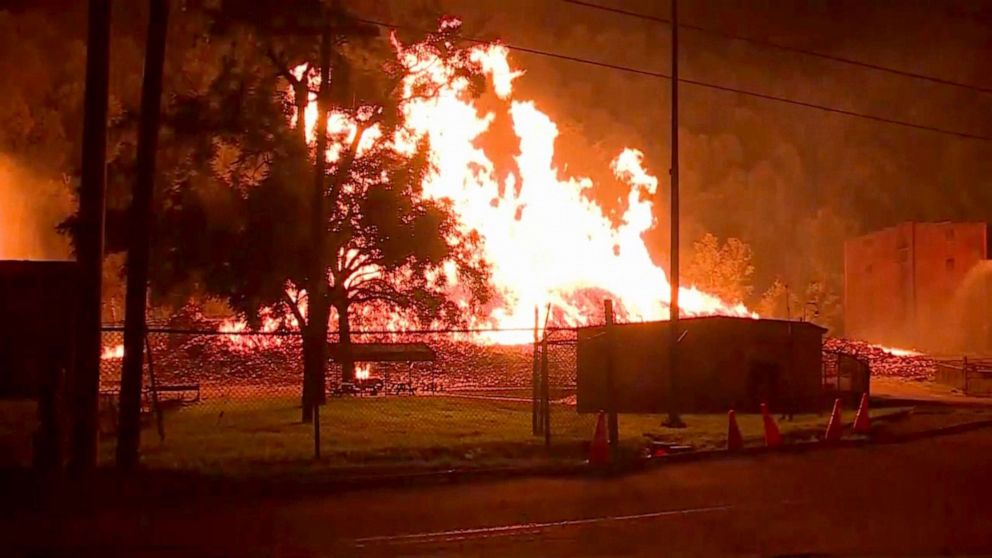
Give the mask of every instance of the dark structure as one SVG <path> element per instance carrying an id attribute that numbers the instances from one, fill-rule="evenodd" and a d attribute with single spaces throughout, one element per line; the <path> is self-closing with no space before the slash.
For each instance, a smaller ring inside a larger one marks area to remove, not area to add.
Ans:
<path id="1" fill-rule="evenodd" d="M 845 244 L 845 336 L 895 347 L 923 349 L 935 352 L 985 352 L 992 349 L 990 290 L 992 285 L 987 252 L 988 236 L 986 223 L 920 223 L 908 222 L 849 240 Z"/>
<path id="2" fill-rule="evenodd" d="M 425 343 L 351 343 L 349 347 L 351 360 L 355 362 L 435 362 L 437 353 Z M 328 357 L 337 362 L 342 351 L 339 343 L 328 343 Z"/>
<path id="3" fill-rule="evenodd" d="M 46 468 L 58 466 L 62 462 L 63 416 L 62 401 L 65 397 L 65 385 L 72 362 L 74 322 L 78 276 L 78 268 L 76 262 L 58 261 L 0 261 L 0 378 L 0 399 L 37 399 L 40 429 L 34 440 L 34 458 L 37 465 Z"/>
<path id="4" fill-rule="evenodd" d="M 767 402 L 773 410 L 795 412 L 819 409 L 822 401 L 822 337 L 826 330 L 812 323 L 713 316 L 680 319 L 681 339 L 678 349 L 679 368 L 673 383 L 669 373 L 669 321 L 614 325 L 610 333 L 605 326 L 581 328 L 578 333 L 578 388 L 577 403 L 579 412 L 593 412 L 608 409 L 610 395 L 608 374 L 613 373 L 614 396 L 618 413 L 667 413 L 665 406 L 671 385 L 675 386 L 674 394 L 679 411 L 686 412 L 756 411 L 761 402 Z"/>

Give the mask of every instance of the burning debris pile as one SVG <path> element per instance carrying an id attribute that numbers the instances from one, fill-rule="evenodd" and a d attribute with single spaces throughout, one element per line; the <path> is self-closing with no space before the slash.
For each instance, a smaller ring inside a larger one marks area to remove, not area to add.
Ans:
<path id="1" fill-rule="evenodd" d="M 300 341 L 298 337 L 278 336 L 225 335 L 211 333 L 151 334 L 150 341 L 156 381 L 161 385 L 197 383 L 204 387 L 225 388 L 296 388 L 301 385 L 303 373 Z M 435 363 L 368 363 L 369 377 L 384 379 L 389 383 L 404 383 L 421 391 L 446 391 L 464 389 L 521 388 L 530 386 L 533 362 L 532 345 L 486 344 L 443 334 L 423 335 L 396 335 L 374 341 L 427 343 L 437 354 Z M 115 389 L 119 382 L 122 347 L 110 343 L 105 350 L 101 380 L 105 389 Z M 550 363 L 555 383 L 574 384 L 573 363 Z M 340 368 L 332 364 L 328 371 L 328 380 L 331 387 L 340 381 Z"/>
<path id="2" fill-rule="evenodd" d="M 868 362 L 873 376 L 896 377 L 917 380 L 927 380 L 933 378 L 935 371 L 935 361 L 929 356 L 910 350 L 891 348 L 860 341 L 838 338 L 828 338 L 824 344 L 824 350 L 829 351 L 850 354 Z"/>
<path id="3" fill-rule="evenodd" d="M 241 386 L 254 385 L 270 387 L 298 386 L 302 380 L 302 366 L 300 342 L 297 338 L 280 338 L 281 343 L 268 345 L 265 349 L 246 351 L 231 343 L 226 336 L 201 333 L 179 334 L 152 334 L 148 336 L 156 382 L 163 385 L 197 383 L 207 386 Z M 101 379 L 104 389 L 114 389 L 119 383 L 121 359 L 123 355 L 123 346 L 105 344 Z M 273 338 L 267 335 L 262 341 Z"/>
<path id="4" fill-rule="evenodd" d="M 430 168 L 423 179 L 421 196 L 449 204 L 460 229 L 480 239 L 481 258 L 491 266 L 496 301 L 484 314 L 467 320 L 472 327 L 505 329 L 496 335 L 382 336 L 376 339 L 354 334 L 354 342 L 426 342 L 438 355 L 434 364 L 372 364 L 371 377 L 403 375 L 447 389 L 505 387 L 519 388 L 531 385 L 533 364 L 531 324 L 535 307 L 548 308 L 540 320 L 553 326 L 581 326 L 597 319 L 604 296 L 617 300 L 617 319 L 635 321 L 667 319 L 670 291 L 666 272 L 654 262 L 643 236 L 656 226 L 653 203 L 663 186 L 645 168 L 643 152 L 632 147 L 621 148 L 608 169 L 624 187 L 625 206 L 615 216 L 595 202 L 592 178 L 572 175 L 555 155 L 560 126 L 534 100 L 514 92 L 513 82 L 525 73 L 513 64 L 505 47 L 495 44 L 473 47 L 465 63 L 493 86 L 482 100 L 469 80 L 434 51 L 392 40 L 398 62 L 405 70 L 402 105 L 404 125 L 388 137 L 378 125 L 366 129 L 358 140 L 356 157 L 376 156 L 375 146 L 405 155 L 421 144 L 428 145 Z M 299 323 L 282 308 L 273 307 L 262 317 L 257 336 L 244 320 L 236 319 L 217 325 L 191 324 L 205 333 L 152 336 L 151 347 L 158 382 L 196 382 L 206 385 L 299 386 L 302 382 L 300 338 L 271 335 L 281 330 L 299 330 Z M 688 285 L 680 290 L 681 310 L 685 316 L 710 315 L 754 316 L 742 303 L 721 299 Z M 327 162 L 334 165 L 346 145 L 356 140 L 361 116 L 334 110 L 328 117 L 329 142 Z M 550 369 L 554 386 L 574 383 L 574 355 L 565 349 Z M 384 311 L 363 321 L 364 326 L 390 330 L 416 328 L 399 314 Z M 450 299 L 469 308 L 464 296 L 468 289 L 453 272 L 431 280 L 444 281 Z M 103 355 L 109 383 L 116 378 L 122 351 L 112 342 Z M 309 142 L 315 139 L 317 106 L 311 102 L 301 118 Z M 492 138 L 500 135 L 510 129 L 508 152 L 494 152 Z M 288 299 L 298 301 L 306 295 L 289 285 Z M 297 79 L 317 80 L 301 67 L 294 69 Z M 370 268 L 364 271 L 375 278 L 382 270 Z"/>

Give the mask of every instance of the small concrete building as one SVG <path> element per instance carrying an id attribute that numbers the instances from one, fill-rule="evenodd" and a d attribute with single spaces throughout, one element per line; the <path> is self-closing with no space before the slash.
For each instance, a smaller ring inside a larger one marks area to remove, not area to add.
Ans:
<path id="1" fill-rule="evenodd" d="M 761 402 L 767 402 L 774 411 L 808 411 L 821 409 L 823 396 L 822 363 L 822 338 L 826 330 L 812 323 L 776 320 L 711 316 L 681 319 L 678 325 L 684 332 L 678 346 L 678 365 L 674 384 L 679 412 L 757 411 Z M 608 408 L 609 394 L 607 371 L 612 370 L 615 402 L 620 413 L 661 413 L 667 411 L 672 382 L 670 370 L 670 321 L 613 325 L 611 351 L 605 326 L 580 328 L 578 335 L 577 404 L 579 412 L 594 412 Z"/>
<path id="2" fill-rule="evenodd" d="M 935 352 L 986 352 L 992 348 L 992 307 L 989 296 L 992 288 L 992 267 L 987 259 L 988 229 L 985 223 L 920 223 L 908 222 L 848 240 L 845 244 L 844 335 L 848 337 L 895 347 L 920 349 Z"/>

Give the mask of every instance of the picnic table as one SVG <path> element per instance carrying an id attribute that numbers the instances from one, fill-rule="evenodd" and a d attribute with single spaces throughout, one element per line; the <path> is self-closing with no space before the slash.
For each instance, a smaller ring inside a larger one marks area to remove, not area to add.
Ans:
<path id="1" fill-rule="evenodd" d="M 392 385 L 392 391 L 394 395 L 416 395 L 416 387 L 408 382 L 397 382 Z"/>

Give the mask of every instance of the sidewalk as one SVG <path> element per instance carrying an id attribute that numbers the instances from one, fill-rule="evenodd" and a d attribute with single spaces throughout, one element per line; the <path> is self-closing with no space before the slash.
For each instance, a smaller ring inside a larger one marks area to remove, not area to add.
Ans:
<path id="1" fill-rule="evenodd" d="M 872 377 L 871 382 L 871 392 L 873 398 L 900 402 L 931 403 L 954 405 L 981 406 L 992 407 L 992 398 L 984 397 L 965 396 L 959 391 L 942 384 L 930 381 L 917 381 L 900 378 L 886 377 Z"/>

